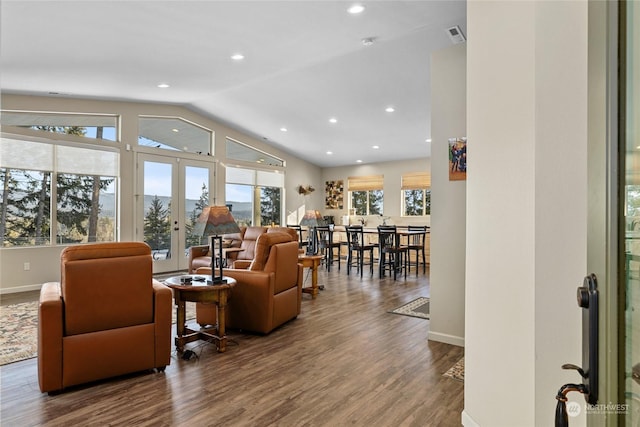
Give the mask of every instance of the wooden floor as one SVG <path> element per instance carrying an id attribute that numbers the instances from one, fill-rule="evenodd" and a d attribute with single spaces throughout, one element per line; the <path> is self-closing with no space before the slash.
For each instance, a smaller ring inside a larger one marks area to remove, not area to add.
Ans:
<path id="1" fill-rule="evenodd" d="M 369 278 L 367 273 L 362 281 L 356 273 L 349 276 L 343 271 L 320 272 L 319 281 L 327 286 L 315 300 L 304 293 L 301 316 L 266 336 L 249 335 L 231 331 L 233 341 L 222 355 L 209 343 L 191 343 L 199 358 L 186 361 L 172 353 L 171 364 L 164 373 L 146 372 L 71 389 L 52 396 L 40 393 L 38 388 L 36 358 L 0 367 L 1 381 L 1 426 L 48 426 L 100 425 L 179 426 L 459 426 L 463 402 L 463 383 L 441 375 L 463 356 L 462 348 L 426 340 L 430 324 L 428 320 L 387 313 L 387 311 L 421 296 L 429 296 L 429 281 L 422 273 L 416 280 L 415 273 L 405 280 Z M 4 296 L 2 303 L 14 303 L 18 300 Z M 29 293 L 27 298 L 37 298 L 37 293 Z"/>

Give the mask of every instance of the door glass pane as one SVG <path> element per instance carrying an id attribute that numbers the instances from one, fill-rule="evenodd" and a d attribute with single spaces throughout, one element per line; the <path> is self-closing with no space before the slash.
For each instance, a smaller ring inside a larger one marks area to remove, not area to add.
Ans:
<path id="1" fill-rule="evenodd" d="M 154 259 L 158 260 L 171 258 L 171 213 L 172 169 L 172 164 L 144 161 L 144 242 L 148 244 L 151 248 Z"/>
<path id="2" fill-rule="evenodd" d="M 206 168 L 187 166 L 185 169 L 185 187 L 184 191 L 185 197 L 185 226 L 186 230 L 185 237 L 185 248 L 206 243 L 206 236 L 201 236 L 194 233 L 194 227 L 198 218 L 205 207 L 209 206 L 209 192 L 208 188 L 209 176 L 209 170 Z"/>
<path id="3" fill-rule="evenodd" d="M 631 1 L 626 3 L 626 64 L 620 64 L 626 67 L 626 78 L 623 82 L 623 96 L 625 100 L 625 139 L 626 157 L 625 190 L 626 214 L 625 245 L 626 265 L 624 327 L 625 340 L 624 357 L 624 390 L 626 407 L 625 426 L 640 426 L 640 420 L 640 138 L 640 58 L 638 54 L 640 47 L 640 3 Z"/>

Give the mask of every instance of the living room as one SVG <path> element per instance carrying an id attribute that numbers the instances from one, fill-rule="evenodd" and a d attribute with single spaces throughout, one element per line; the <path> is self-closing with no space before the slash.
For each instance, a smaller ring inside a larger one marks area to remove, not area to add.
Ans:
<path id="1" fill-rule="evenodd" d="M 464 425 L 548 425 L 553 421 L 554 395 L 561 383 L 577 381 L 575 373 L 561 371 L 561 364 L 580 360 L 580 313 L 575 306 L 575 288 L 587 269 L 587 169 L 587 141 L 597 137 L 591 127 L 600 122 L 591 116 L 589 90 L 597 73 L 586 73 L 600 53 L 593 39 L 606 39 L 596 21 L 606 15 L 595 2 L 468 2 L 467 23 L 470 34 L 464 64 L 466 101 L 463 115 L 449 111 L 447 92 L 437 120 L 454 117 L 464 126 L 432 129 L 433 150 L 430 167 L 433 193 L 430 294 L 434 303 L 428 332 L 420 325 L 406 329 L 424 334 L 418 340 L 440 331 L 440 338 L 463 339 L 465 348 Z M 384 408 L 374 413 L 378 425 L 412 423 L 411 418 L 384 419 L 384 413 L 419 388 L 396 389 L 393 397 L 372 394 L 372 398 L 361 401 L 353 383 L 339 389 L 351 372 L 363 372 L 365 377 L 376 376 L 364 366 L 346 366 L 336 372 L 330 369 L 338 359 L 357 359 L 354 354 L 377 355 L 370 347 L 354 346 L 354 351 L 337 354 L 335 359 L 329 350 L 318 355 L 327 365 L 319 365 L 298 347 L 315 383 L 325 384 L 314 391 L 320 398 L 311 401 L 327 418 L 337 402 L 326 397 L 334 390 L 334 398 L 355 404 L 353 408 L 338 408 L 332 421 L 359 424 L 349 413 L 376 425 L 361 405 Z M 146 406 L 168 413 L 165 424 L 190 422 L 217 423 L 197 416 L 210 402 L 197 397 L 215 392 L 217 378 L 201 376 L 193 362 L 176 371 L 173 379 L 155 382 L 166 394 L 177 393 L 176 401 L 137 399 L 123 422 L 146 422 L 132 414 Z M 10 394 L 2 393 L 3 406 L 14 404 L 14 415 L 28 401 L 31 411 L 39 411 L 45 399 L 44 412 L 32 420 L 53 423 L 56 400 L 77 409 L 73 419 L 104 414 L 105 407 L 90 406 L 101 400 L 113 408 L 149 390 L 135 387 L 144 377 L 131 380 L 133 395 L 125 393 L 127 385 L 106 384 L 105 393 L 114 392 L 111 400 L 90 387 L 75 395 L 88 396 L 89 403 L 41 396 L 33 381 L 15 389 L 29 390 L 12 402 Z M 464 133 L 472 140 L 471 173 L 464 192 L 447 212 L 459 212 L 462 217 L 438 217 L 438 209 L 449 204 L 449 193 L 437 193 L 439 175 L 444 182 L 447 153 L 439 144 Z M 41 271 L 59 271 L 59 247 L 34 248 L 26 259 L 19 250 L 2 250 L 0 286 L 35 285 L 47 279 L 35 276 Z M 92 105 L 90 113 L 101 112 L 91 99 L 7 94 L 3 92 L 3 108 L 33 110 L 31 99 L 42 100 L 36 111 L 84 111 L 75 105 Z M 300 169 L 287 163 L 288 192 L 300 185 L 311 185 L 318 189 L 307 198 L 314 209 L 324 205 L 324 182 L 344 178 L 345 174 L 325 175 L 324 168 L 299 162 Z M 391 293 L 380 283 L 375 287 L 345 284 L 343 298 L 376 294 L 387 303 L 417 296 L 426 288 L 400 290 L 410 282 L 399 282 Z M 133 238 L 136 233 L 133 186 L 122 185 L 120 237 Z M 259 409 L 267 423 L 278 423 L 272 416 L 294 410 L 301 383 L 280 406 Z M 289 154 L 229 128 L 229 135 L 289 161 Z M 330 322 L 313 324 L 318 332 L 330 336 L 318 346 L 325 349 L 344 349 L 346 343 L 325 332 L 334 327 Z M 268 390 L 281 379 L 273 379 L 249 397 L 251 408 L 257 409 Z M 134 177 L 133 154 L 122 147 L 121 169 Z M 341 300 L 328 298 L 330 286 L 307 313 L 317 313 L 324 299 L 338 308 Z M 240 372 L 253 362 L 243 359 L 244 365 L 212 365 L 210 371 L 225 372 L 226 367 Z M 242 424 L 242 420 L 227 412 L 219 424 Z M 128 128 L 121 141 L 137 141 L 137 129 Z M 14 374 L 35 378 L 35 363 Z M 164 114 L 176 106 L 154 106 L 148 114 Z M 285 348 L 296 341 L 294 334 L 275 344 Z M 431 404 L 421 417 L 434 416 L 439 411 Z M 249 414 L 249 406 L 234 406 L 235 414 Z M 388 382 L 409 380 L 407 376 L 394 377 L 392 372 Z M 455 322 L 446 322 L 451 310 L 457 310 Z M 421 320 L 391 317 L 395 331 L 400 320 Z M 331 372 L 329 383 L 322 383 L 322 373 Z M 105 418 L 117 424 L 117 415 L 112 412 Z M 435 304 L 439 291 L 445 290 L 441 304 Z M 459 229 L 465 224 L 463 236 L 448 233 Z M 5 281 L 5 274 L 26 278 Z M 416 400 L 434 403 L 423 393 Z M 328 316 L 346 316 L 346 312 L 332 311 Z M 240 387 L 256 386 L 242 378 Z M 362 327 L 363 335 L 380 330 Z M 436 393 L 435 398 L 451 402 L 444 394 Z M 322 424 L 321 420 L 307 418 L 308 424 Z M 585 424 L 584 414 L 571 421 Z M 233 394 L 233 402 L 243 401 L 241 394 Z M 298 205 L 287 197 L 287 209 Z M 439 345 L 438 341 L 430 339 L 426 347 Z M 399 410 L 406 415 L 413 410 L 410 406 Z M 430 424 L 423 419 L 414 421 L 415 425 Z M 183 401 L 193 401 L 196 405 L 183 407 Z M 413 376 L 417 371 L 414 365 L 407 364 Z M 218 183 L 219 194 L 224 194 L 224 184 Z M 363 301 L 361 307 L 368 311 L 372 306 Z M 2 367 L 3 384 L 9 371 Z M 412 357 L 427 353 L 424 347 Z M 196 362 L 203 366 L 205 353 Z M 219 399 L 230 389 L 223 387 Z M 261 424 L 254 417 L 248 423 Z M 455 248 L 455 257 L 446 249 Z M 394 357 L 383 362 L 394 364 Z"/>

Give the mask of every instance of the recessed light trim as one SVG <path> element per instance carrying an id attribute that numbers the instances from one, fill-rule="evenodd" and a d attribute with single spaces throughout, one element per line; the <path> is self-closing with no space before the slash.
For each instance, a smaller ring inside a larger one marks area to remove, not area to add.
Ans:
<path id="1" fill-rule="evenodd" d="M 327 155 L 331 155 L 334 153 L 331 151 L 327 151 L 326 153 Z"/>
<path id="2" fill-rule="evenodd" d="M 374 149 L 378 149 L 381 148 L 377 145 L 373 145 L 372 148 Z"/>
<path id="3" fill-rule="evenodd" d="M 165 83 L 160 83 L 156 86 L 159 88 L 169 88 L 170 86 L 169 84 Z"/>
<path id="4" fill-rule="evenodd" d="M 358 14 L 362 13 L 365 9 L 365 8 L 363 5 L 359 4 L 355 4 L 353 5 L 347 9 L 348 13 L 353 14 Z"/>
<path id="5" fill-rule="evenodd" d="M 281 126 L 280 131 L 285 132 L 289 131 L 288 130 L 286 127 L 282 127 Z"/>
<path id="6" fill-rule="evenodd" d="M 243 54 L 238 53 L 231 55 L 231 59 L 235 61 L 240 61 L 244 59 L 245 58 Z"/>
<path id="7" fill-rule="evenodd" d="M 363 161 L 359 159 L 355 161 L 357 162 L 355 163 L 362 163 Z"/>
<path id="8" fill-rule="evenodd" d="M 333 117 L 329 119 L 329 122 L 334 124 L 337 123 L 337 118 Z"/>
<path id="9" fill-rule="evenodd" d="M 431 140 L 433 139 L 429 138 L 425 140 L 425 142 L 430 143 L 433 141 Z"/>
<path id="10" fill-rule="evenodd" d="M 385 108 L 385 111 L 389 113 L 391 113 L 395 111 L 395 108 L 391 106 L 389 106 Z"/>
<path id="11" fill-rule="evenodd" d="M 172 131 L 176 133 L 180 132 L 179 131 L 179 129 L 175 128 L 173 128 Z"/>

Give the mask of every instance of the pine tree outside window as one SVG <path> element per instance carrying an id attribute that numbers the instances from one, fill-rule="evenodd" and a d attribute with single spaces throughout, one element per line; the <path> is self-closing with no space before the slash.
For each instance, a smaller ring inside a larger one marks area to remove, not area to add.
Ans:
<path id="1" fill-rule="evenodd" d="M 425 172 L 406 173 L 402 177 L 402 182 L 401 186 L 402 194 L 402 216 L 423 216 L 430 215 L 431 202 L 430 175 Z"/>
<path id="2" fill-rule="evenodd" d="M 116 219 L 117 182 L 119 171 L 119 156 L 117 152 L 103 148 L 99 149 L 66 145 L 62 142 L 53 143 L 32 141 L 24 139 L 1 138 L 0 145 L 0 247 L 31 246 L 107 241 L 116 241 Z M 55 209 L 51 211 L 52 200 L 55 200 Z"/>
<path id="3" fill-rule="evenodd" d="M 380 175 L 371 176 L 349 177 L 347 187 L 349 194 L 350 208 L 355 210 L 355 215 L 383 215 L 384 198 L 383 183 L 384 176 Z"/>

